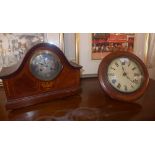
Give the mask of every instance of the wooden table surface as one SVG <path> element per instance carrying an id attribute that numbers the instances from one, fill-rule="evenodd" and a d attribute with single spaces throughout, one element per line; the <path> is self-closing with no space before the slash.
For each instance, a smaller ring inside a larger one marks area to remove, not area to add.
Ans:
<path id="1" fill-rule="evenodd" d="M 6 99 L 4 91 L 1 87 L 0 92 L 0 120 L 17 120 L 24 121 L 41 120 L 39 121 L 46 120 L 48 121 L 53 120 L 82 120 L 120 120 L 155 120 L 155 80 L 150 80 L 149 86 L 147 90 L 143 96 L 137 101 L 133 103 L 122 102 L 114 100 L 108 97 L 101 88 L 97 78 L 88 78 L 81 80 L 81 91 L 79 94 L 61 99 L 51 101 L 51 102 L 39 104 L 11 111 L 6 111 L 5 106 Z"/>

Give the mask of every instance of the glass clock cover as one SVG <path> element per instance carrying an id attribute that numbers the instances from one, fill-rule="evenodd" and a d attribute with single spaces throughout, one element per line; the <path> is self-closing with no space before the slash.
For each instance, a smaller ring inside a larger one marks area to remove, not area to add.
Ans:
<path id="1" fill-rule="evenodd" d="M 131 59 L 123 57 L 119 57 L 117 58 L 116 58 L 109 64 L 107 72 L 107 75 L 109 83 L 116 89 L 121 92 L 131 93 L 134 92 L 139 89 L 142 84 L 143 84 L 144 74 L 140 65 L 141 64 L 137 64 L 139 63 Z"/>
<path id="2" fill-rule="evenodd" d="M 63 67 L 60 60 L 57 55 L 52 52 L 51 52 L 47 50 L 39 50 L 41 51 L 37 51 L 32 57 L 30 61 L 30 70 L 33 75 L 34 76 L 39 79 L 44 81 L 48 81 L 52 80 L 58 76 L 58 75 L 61 71 Z"/>

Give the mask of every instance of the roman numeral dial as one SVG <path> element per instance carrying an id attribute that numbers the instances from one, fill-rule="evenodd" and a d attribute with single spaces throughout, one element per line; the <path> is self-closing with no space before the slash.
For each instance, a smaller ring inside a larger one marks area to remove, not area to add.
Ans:
<path id="1" fill-rule="evenodd" d="M 131 93 L 136 91 L 142 84 L 143 80 L 143 73 L 142 73 L 140 65 L 134 60 L 124 57 L 119 57 L 111 61 L 111 62 L 108 67 L 107 76 L 108 76 L 108 80 L 112 87 L 113 87 L 117 90 L 121 92 L 127 93 Z"/>

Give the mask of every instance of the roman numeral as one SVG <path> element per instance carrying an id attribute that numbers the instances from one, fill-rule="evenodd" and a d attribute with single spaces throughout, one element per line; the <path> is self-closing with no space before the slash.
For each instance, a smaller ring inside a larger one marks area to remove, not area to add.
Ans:
<path id="1" fill-rule="evenodd" d="M 122 61 L 122 65 L 125 65 L 125 60 L 123 63 Z"/>
<path id="2" fill-rule="evenodd" d="M 117 88 L 119 88 L 120 90 L 121 85 L 122 84 L 118 83 Z"/>
<path id="3" fill-rule="evenodd" d="M 135 70 L 136 68 L 137 67 L 133 67 L 132 70 Z"/>
<path id="4" fill-rule="evenodd" d="M 116 74 L 112 73 L 108 73 L 109 76 L 114 76 Z"/>
<path id="5" fill-rule="evenodd" d="M 111 67 L 112 70 L 117 70 L 115 68 Z"/>
<path id="6" fill-rule="evenodd" d="M 138 73 L 134 73 L 134 76 L 140 76 L 140 74 Z"/>
<path id="7" fill-rule="evenodd" d="M 117 62 L 115 62 L 116 67 L 118 67 L 119 66 Z"/>
<path id="8" fill-rule="evenodd" d="M 124 88 L 126 92 L 128 89 L 126 85 L 124 85 Z"/>
<path id="9" fill-rule="evenodd" d="M 139 82 L 137 81 L 139 80 L 135 79 L 134 78 L 133 83 L 137 84 Z"/>

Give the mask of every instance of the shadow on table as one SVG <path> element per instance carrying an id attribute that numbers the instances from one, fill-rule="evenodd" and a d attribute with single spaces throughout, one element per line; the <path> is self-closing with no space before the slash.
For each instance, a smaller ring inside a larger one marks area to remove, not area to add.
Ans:
<path id="1" fill-rule="evenodd" d="M 107 120 L 111 121 L 112 120 L 114 121 L 119 120 L 123 121 L 124 120 L 129 120 L 141 110 L 141 106 L 139 104 L 133 103 L 120 103 L 115 102 L 115 103 L 108 104 L 101 107 L 79 107 L 75 109 L 71 109 L 69 110 L 67 109 L 63 110 L 59 110 L 55 112 L 52 116 L 50 115 L 42 116 L 36 119 L 36 120 L 43 121 L 98 121 Z"/>

